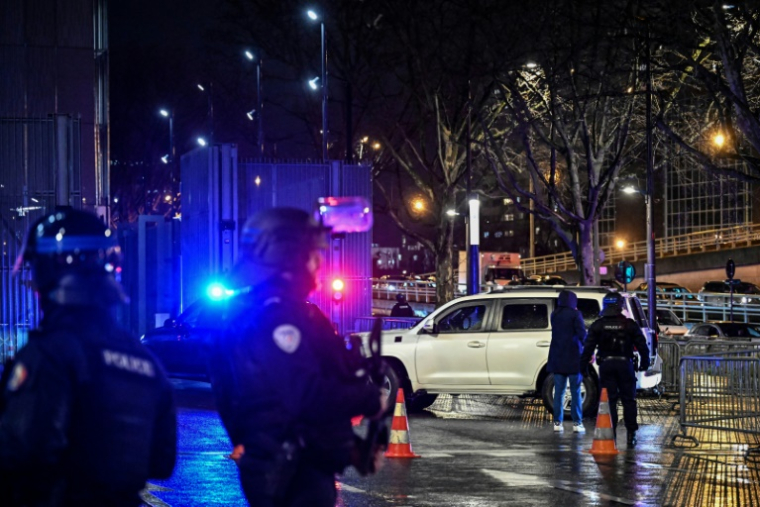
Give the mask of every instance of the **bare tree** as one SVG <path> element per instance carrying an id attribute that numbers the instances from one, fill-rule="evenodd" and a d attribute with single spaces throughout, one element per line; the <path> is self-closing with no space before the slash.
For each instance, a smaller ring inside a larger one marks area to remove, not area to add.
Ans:
<path id="1" fill-rule="evenodd" d="M 549 223 L 571 251 L 579 266 L 582 283 L 589 284 L 595 280 L 595 257 L 593 239 L 595 225 L 616 186 L 621 171 L 635 164 L 640 137 L 634 134 L 631 128 L 642 104 L 641 44 L 629 28 L 633 21 L 629 13 L 617 3 L 592 2 L 579 9 L 573 0 L 538 5 L 530 17 L 521 21 L 528 25 L 527 32 L 533 34 L 533 49 L 524 56 L 523 65 L 500 76 L 500 92 L 493 97 L 492 109 L 500 111 L 496 121 L 480 120 L 488 133 L 486 146 L 500 189 L 521 204 L 522 209 Z"/>
<path id="2" fill-rule="evenodd" d="M 452 299 L 457 280 L 453 242 L 454 223 L 447 211 L 457 210 L 466 200 L 467 179 L 473 180 L 472 190 L 483 191 L 482 177 L 487 166 L 475 159 L 468 165 L 468 140 L 482 144 L 483 131 L 474 119 L 476 114 L 490 118 L 494 111 L 487 107 L 496 82 L 495 78 L 508 63 L 514 48 L 514 39 L 504 36 L 518 10 L 501 2 L 473 2 L 449 0 L 406 5 L 400 10 L 397 2 L 385 1 L 383 23 L 393 43 L 386 47 L 383 60 L 393 62 L 388 68 L 393 78 L 384 80 L 385 107 L 375 119 L 383 127 L 384 155 L 376 162 L 377 186 L 386 201 L 385 211 L 393 217 L 401 229 L 424 244 L 435 255 L 437 302 L 442 304 Z M 499 48 L 499 59 L 487 49 L 492 45 Z M 421 198 L 425 203 L 424 212 L 414 208 Z"/>
<path id="3" fill-rule="evenodd" d="M 760 181 L 760 82 L 756 77 L 760 69 L 760 6 L 751 2 L 678 2 L 656 2 L 651 19 L 651 30 L 659 45 L 660 54 L 657 63 L 661 66 L 658 95 L 663 104 L 656 125 L 682 152 L 684 157 L 711 172 L 750 182 Z"/>

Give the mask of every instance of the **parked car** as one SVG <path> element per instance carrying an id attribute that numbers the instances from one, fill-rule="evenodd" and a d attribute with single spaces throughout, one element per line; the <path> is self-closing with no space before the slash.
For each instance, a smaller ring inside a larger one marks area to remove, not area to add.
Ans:
<path id="1" fill-rule="evenodd" d="M 727 304 L 729 297 L 725 297 L 731 293 L 731 286 L 725 281 L 707 281 L 699 291 L 698 296 L 699 300 L 709 304 L 714 304 L 718 305 Z M 760 304 L 760 287 L 752 283 L 737 280 L 733 284 L 734 304 Z"/>
<path id="2" fill-rule="evenodd" d="M 148 331 L 141 337 L 141 341 L 159 360 L 170 377 L 208 380 L 207 363 L 207 348 L 210 329 L 202 325 L 200 317 L 207 304 L 213 304 L 207 299 L 202 299 L 192 304 L 181 314 L 175 319 L 167 319 L 163 326 Z"/>
<path id="3" fill-rule="evenodd" d="M 693 301 L 697 300 L 696 296 L 687 288 L 675 283 L 656 281 L 656 295 L 657 299 L 668 300 L 675 302 Z M 648 282 L 643 282 L 635 290 L 636 292 L 640 292 L 639 297 L 645 300 L 648 296 Z"/>
<path id="4" fill-rule="evenodd" d="M 552 410 L 554 384 L 553 375 L 546 371 L 551 334 L 550 314 L 556 306 L 557 297 L 562 288 L 547 286 L 504 286 L 499 290 L 458 298 L 443 305 L 410 329 L 383 332 L 383 356 L 391 367 L 386 377 L 386 387 L 390 393 L 401 387 L 405 390 L 408 410 L 420 409 L 430 405 L 440 393 L 519 395 L 539 393 L 547 409 Z M 578 295 L 578 306 L 588 326 L 598 318 L 607 289 L 598 287 L 566 287 Z M 583 382 L 581 391 L 584 414 L 595 414 L 599 393 L 598 375 L 593 368 Z M 636 295 L 625 294 L 625 312 L 641 326 L 651 348 L 653 334 L 647 327 L 646 316 Z M 659 384 L 662 375 L 637 373 L 639 389 L 652 388 Z M 657 357 L 653 356 L 650 363 L 655 367 Z M 569 413 L 569 396 L 565 407 Z"/>
<path id="5" fill-rule="evenodd" d="M 686 339 L 732 340 L 760 341 L 760 324 L 722 321 L 715 321 L 696 324 L 683 336 Z"/>
<path id="6" fill-rule="evenodd" d="M 679 317 L 671 310 L 658 308 L 656 311 L 657 321 L 659 328 L 659 330 L 663 337 L 678 339 L 687 333 L 689 329 Z"/>

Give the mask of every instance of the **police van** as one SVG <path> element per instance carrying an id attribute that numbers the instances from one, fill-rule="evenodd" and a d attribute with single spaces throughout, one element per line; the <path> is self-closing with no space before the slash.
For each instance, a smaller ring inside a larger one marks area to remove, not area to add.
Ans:
<path id="1" fill-rule="evenodd" d="M 604 296 L 610 289 L 603 287 L 528 286 L 505 286 L 491 292 L 458 298 L 440 307 L 410 329 L 383 331 L 382 355 L 390 366 L 385 387 L 391 394 L 403 386 L 409 410 L 418 410 L 431 405 L 439 393 L 457 394 L 540 395 L 546 408 L 552 411 L 554 384 L 553 375 L 546 370 L 551 339 L 551 313 L 556 309 L 558 293 L 569 289 L 578 296 L 578 307 L 588 328 L 599 316 Z M 632 319 L 641 327 L 650 350 L 650 371 L 637 373 L 637 388 L 642 389 L 655 389 L 661 381 L 660 363 L 657 357 L 655 333 L 649 329 L 646 316 L 637 297 L 624 292 L 624 314 Z M 591 368 L 581 387 L 583 416 L 590 416 L 596 413 L 600 390 L 597 368 Z M 569 413 L 570 396 L 566 396 L 565 409 Z"/>

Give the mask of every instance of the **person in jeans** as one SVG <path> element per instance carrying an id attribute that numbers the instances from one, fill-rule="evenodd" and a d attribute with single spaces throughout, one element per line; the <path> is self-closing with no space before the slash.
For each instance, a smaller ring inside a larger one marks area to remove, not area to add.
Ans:
<path id="1" fill-rule="evenodd" d="M 583 350 L 586 331 L 581 312 L 577 310 L 577 295 L 569 290 L 564 290 L 559 293 L 557 307 L 551 316 L 552 336 L 549 352 L 547 370 L 554 375 L 555 384 L 553 410 L 554 431 L 563 432 L 564 402 L 566 386 L 569 380 L 571 395 L 571 412 L 574 432 L 584 433 L 585 429 L 582 423 L 582 403 L 580 389 L 583 378 L 580 367 L 580 357 Z"/>

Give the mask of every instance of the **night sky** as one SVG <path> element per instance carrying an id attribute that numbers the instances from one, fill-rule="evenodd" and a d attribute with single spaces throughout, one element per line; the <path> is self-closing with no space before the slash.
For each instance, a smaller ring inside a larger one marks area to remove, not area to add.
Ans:
<path id="1" fill-rule="evenodd" d="M 204 71 L 200 56 L 208 42 L 208 31 L 221 4 L 219 0 L 132 0 L 109 3 L 109 29 L 111 89 L 111 134 L 112 160 L 120 160 L 154 162 L 167 151 L 168 137 L 166 122 L 156 114 L 159 107 L 175 107 L 175 136 L 178 154 L 193 148 L 196 135 L 203 135 L 206 122 L 205 102 L 195 89 L 194 83 Z M 400 232 L 392 220 L 384 216 L 376 216 L 373 241 L 384 246 L 400 246 Z M 244 138 L 231 140 L 237 142 L 242 150 L 251 149 Z M 268 118 L 265 113 L 265 127 L 271 127 L 279 118 Z M 297 155 L 304 157 L 311 152 L 310 148 Z M 264 77 L 265 101 L 267 92 L 266 71 Z M 242 128 L 250 128 L 249 124 L 242 123 Z M 222 131 L 223 125 L 216 125 L 216 129 Z M 288 130 L 280 122 L 279 127 Z"/>

